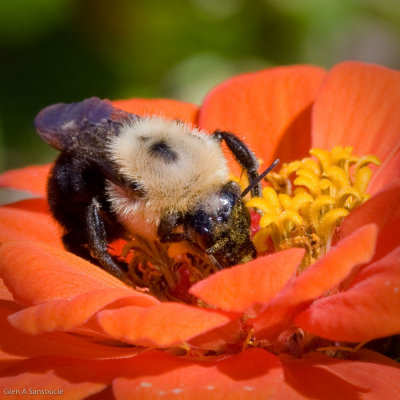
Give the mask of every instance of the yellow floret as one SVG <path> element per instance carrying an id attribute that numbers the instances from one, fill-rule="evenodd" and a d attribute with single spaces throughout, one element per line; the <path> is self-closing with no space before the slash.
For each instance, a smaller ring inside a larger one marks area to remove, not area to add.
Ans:
<path id="1" fill-rule="evenodd" d="M 313 262 L 328 251 L 336 229 L 344 217 L 348 215 L 350 211 L 367 200 L 370 196 L 366 192 L 372 173 L 367 164 L 380 165 L 379 159 L 372 155 L 360 157 L 352 155 L 353 148 L 349 146 L 345 147 L 337 146 L 330 151 L 316 148 L 309 151 L 312 157 L 282 165 L 280 172 L 267 177 L 275 187 L 266 186 L 262 192 L 262 198 L 254 198 L 247 201 L 247 206 L 257 209 L 262 215 L 260 221 L 260 230 L 254 237 L 254 243 L 259 253 L 267 250 L 266 241 L 271 238 L 276 250 L 300 246 L 306 249 L 306 264 Z M 301 270 L 307 266 L 302 264 Z M 295 177 L 290 176 L 295 173 Z"/>

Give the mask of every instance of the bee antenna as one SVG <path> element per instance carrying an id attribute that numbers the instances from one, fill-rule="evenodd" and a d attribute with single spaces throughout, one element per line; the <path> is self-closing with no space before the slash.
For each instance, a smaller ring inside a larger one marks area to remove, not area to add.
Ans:
<path id="1" fill-rule="evenodd" d="M 248 194 L 273 168 L 277 167 L 275 166 L 281 161 L 278 159 L 276 159 L 270 166 L 247 186 L 243 191 L 240 196 L 242 198 Z"/>

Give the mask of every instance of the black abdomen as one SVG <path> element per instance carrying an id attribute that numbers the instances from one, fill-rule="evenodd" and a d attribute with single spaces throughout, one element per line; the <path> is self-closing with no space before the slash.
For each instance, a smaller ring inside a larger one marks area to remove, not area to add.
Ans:
<path id="1" fill-rule="evenodd" d="M 110 216 L 110 207 L 105 195 L 105 177 L 85 160 L 64 152 L 59 155 L 51 172 L 48 182 L 48 199 L 50 208 L 56 220 L 64 227 L 66 232 L 73 231 L 85 231 L 86 227 L 86 216 L 87 210 L 93 198 L 97 199 L 101 205 L 102 215 L 106 223 L 106 228 L 108 236 L 115 237 L 121 233 L 121 227 L 116 223 L 110 223 L 116 219 Z"/>

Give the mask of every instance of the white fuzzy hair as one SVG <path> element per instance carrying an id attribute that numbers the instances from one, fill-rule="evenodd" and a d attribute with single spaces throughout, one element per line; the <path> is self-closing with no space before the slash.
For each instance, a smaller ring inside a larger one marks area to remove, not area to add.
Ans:
<path id="1" fill-rule="evenodd" d="M 228 181 L 229 173 L 225 158 L 218 142 L 203 131 L 194 129 L 179 121 L 172 121 L 157 117 L 141 118 L 126 125 L 108 147 L 109 156 L 116 164 L 120 172 L 130 181 L 134 181 L 147 194 L 141 198 L 131 198 L 127 192 L 113 184 L 109 183 L 108 188 L 108 194 L 113 208 L 120 220 L 127 228 L 145 236 L 153 235 L 162 215 L 170 211 L 179 211 L 185 213 L 215 191 Z M 168 163 L 164 157 L 151 155 L 151 145 L 162 141 L 167 144 L 169 149 L 178 155 L 177 159 Z"/>

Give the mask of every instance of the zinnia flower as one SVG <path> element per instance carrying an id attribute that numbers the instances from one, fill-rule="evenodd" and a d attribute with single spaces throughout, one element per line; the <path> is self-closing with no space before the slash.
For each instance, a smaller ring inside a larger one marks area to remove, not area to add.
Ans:
<path id="1" fill-rule="evenodd" d="M 150 294 L 127 286 L 101 269 L 66 251 L 62 246 L 60 229 L 50 216 L 45 196 L 45 182 L 50 166 L 30 167 L 5 173 L 0 178 L 0 185 L 29 191 L 39 197 L 3 206 L 0 210 L 0 272 L 4 283 L 0 289 L 0 364 L 2 393 L 17 398 L 24 393 L 56 396 L 62 393 L 69 399 L 92 398 L 172 398 L 337 399 L 398 399 L 400 395 L 400 371 L 398 362 L 363 347 L 366 342 L 400 334 L 400 151 L 400 73 L 379 66 L 348 62 L 336 66 L 329 72 L 310 66 L 281 67 L 235 77 L 214 88 L 200 106 L 169 100 L 149 100 L 137 99 L 114 102 L 114 106 L 139 115 L 154 114 L 185 121 L 211 132 L 217 128 L 230 131 L 242 136 L 266 166 L 277 157 L 288 163 L 306 157 L 311 148 L 329 151 L 339 145 L 360 157 L 372 154 L 381 160 L 381 167 L 371 166 L 373 174 L 366 191 L 370 198 L 347 215 L 335 234 L 333 244 L 300 274 L 298 268 L 304 256 L 304 249 L 289 246 L 284 250 L 260 256 L 251 262 L 218 272 L 192 286 L 189 293 L 202 301 L 203 307 L 176 302 L 161 302 Z M 240 175 L 238 167 L 231 162 L 233 174 Z"/>

